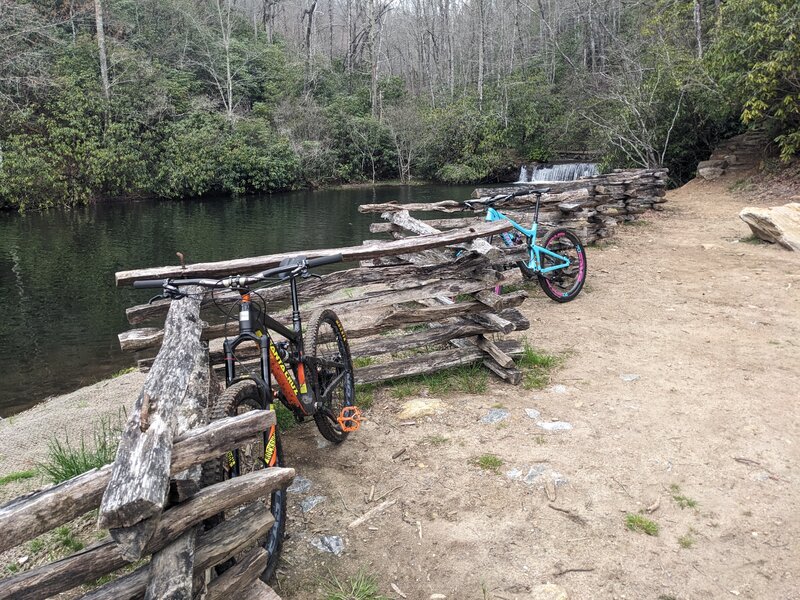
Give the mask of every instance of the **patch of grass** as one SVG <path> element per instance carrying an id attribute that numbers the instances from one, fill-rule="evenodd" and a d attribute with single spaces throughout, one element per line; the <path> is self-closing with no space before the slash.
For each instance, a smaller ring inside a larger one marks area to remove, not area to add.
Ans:
<path id="1" fill-rule="evenodd" d="M 764 245 L 770 243 L 752 234 L 751 235 L 739 238 L 739 242 L 748 244 L 757 245 Z"/>
<path id="2" fill-rule="evenodd" d="M 449 438 L 439 435 L 434 434 L 432 435 L 426 436 L 423 440 L 424 443 L 434 446 L 441 446 L 449 442 Z"/>
<path id="3" fill-rule="evenodd" d="M 655 522 L 641 515 L 629 513 L 625 518 L 625 522 L 626 526 L 629 530 L 644 533 L 650 536 L 657 536 L 659 532 L 659 525 Z"/>
<path id="4" fill-rule="evenodd" d="M 523 353 L 517 360 L 517 364 L 523 371 L 523 387 L 526 389 L 542 389 L 549 383 L 552 371 L 562 363 L 562 358 L 558 356 L 552 355 L 538 350 L 532 346 L 526 340 Z"/>
<path id="5" fill-rule="evenodd" d="M 298 425 L 293 413 L 280 402 L 276 402 L 275 405 L 276 419 L 279 432 L 285 432 L 290 430 Z"/>
<path id="6" fill-rule="evenodd" d="M 62 526 L 54 530 L 54 532 L 58 543 L 64 547 L 74 552 L 84 549 L 84 544 L 77 539 L 71 529 L 67 526 Z"/>
<path id="7" fill-rule="evenodd" d="M 485 369 L 475 365 L 469 365 L 449 369 L 428 375 L 409 377 L 397 380 L 388 385 L 393 396 L 398 399 L 402 399 L 420 394 L 425 389 L 435 395 L 453 392 L 460 392 L 470 394 L 481 394 L 486 392 L 488 388 L 488 375 Z"/>
<path id="8" fill-rule="evenodd" d="M 374 364 L 378 361 L 375 357 L 365 356 L 359 357 L 353 357 L 352 361 L 354 368 L 360 368 L 369 366 Z"/>
<path id="9" fill-rule="evenodd" d="M 678 537 L 678 542 L 680 547 L 684 549 L 690 549 L 695 544 L 695 540 L 690 533 L 685 534 L 685 535 Z"/>
<path id="10" fill-rule="evenodd" d="M 675 501 L 681 509 L 690 508 L 694 509 L 698 505 L 697 501 L 682 494 L 680 487 L 676 484 L 672 484 L 670 487 L 670 492 L 671 492 L 673 501 Z"/>
<path id="11" fill-rule="evenodd" d="M 420 323 L 422 324 L 417 324 L 408 326 L 403 328 L 403 331 L 411 333 L 423 331 L 429 329 L 429 325 L 424 323 Z"/>
<path id="12" fill-rule="evenodd" d="M 493 454 L 487 453 L 473 459 L 472 463 L 482 469 L 497 472 L 503 464 L 503 460 Z"/>
<path id="13" fill-rule="evenodd" d="M 130 373 L 137 371 L 137 367 L 133 366 L 130 367 L 121 369 L 111 375 L 110 379 L 112 379 L 117 378 Z"/>
<path id="14" fill-rule="evenodd" d="M 60 483 L 94 468 L 98 468 L 113 461 L 115 457 L 120 435 L 122 428 L 121 419 L 114 423 L 109 419 L 102 419 L 93 426 L 91 443 L 87 444 L 82 434 L 78 447 L 74 447 L 66 436 L 63 442 L 53 437 L 48 444 L 48 453 L 45 461 L 38 467 L 52 483 Z"/>
<path id="15" fill-rule="evenodd" d="M 546 440 L 545 436 L 541 435 L 538 435 L 534 437 L 534 443 L 538 445 L 542 445 L 546 444 Z"/>
<path id="16" fill-rule="evenodd" d="M 389 600 L 389 598 L 381 594 L 375 577 L 368 574 L 361 569 L 357 574 L 344 581 L 339 580 L 336 576 L 331 573 L 328 581 L 323 584 L 324 592 L 323 600 Z"/>
<path id="17" fill-rule="evenodd" d="M 19 568 L 19 566 L 15 563 L 10 563 L 4 566 L 4 568 L 7 573 L 12 574 L 18 572 Z"/>
<path id="18" fill-rule="evenodd" d="M 373 384 L 364 384 L 356 386 L 356 397 L 355 402 L 356 406 L 365 410 L 371 408 L 374 403 L 377 386 Z"/>
<path id="19" fill-rule="evenodd" d="M 28 544 L 28 549 L 31 554 L 36 554 L 42 550 L 45 546 L 45 542 L 39 538 L 31 540 Z"/>
<path id="20" fill-rule="evenodd" d="M 505 294 L 520 291 L 526 291 L 533 292 L 539 290 L 538 280 L 526 280 L 522 282 L 515 284 L 507 284 L 502 286 L 502 293 Z"/>
<path id="21" fill-rule="evenodd" d="M 33 470 L 27 470 L 14 472 L 0 478 L 0 486 L 13 482 L 29 479 L 35 477 L 39 471 Z"/>
<path id="22" fill-rule="evenodd" d="M 491 408 L 498 409 L 502 409 L 506 407 L 502 404 L 503 403 L 498 402 L 492 405 L 491 404 Z"/>

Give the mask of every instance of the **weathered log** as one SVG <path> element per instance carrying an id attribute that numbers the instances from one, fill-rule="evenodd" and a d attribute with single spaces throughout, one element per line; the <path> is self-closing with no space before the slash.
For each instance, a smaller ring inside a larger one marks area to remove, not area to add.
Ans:
<path id="1" fill-rule="evenodd" d="M 199 535 L 196 543 L 194 564 L 195 574 L 224 562 L 237 555 L 255 540 L 267 534 L 275 521 L 271 513 L 260 501 L 256 501 L 209 531 Z M 85 595 L 80 600 L 138 600 L 144 596 L 149 576 L 150 565 L 148 564 Z"/>
<path id="2" fill-rule="evenodd" d="M 476 340 L 476 346 L 486 353 L 499 365 L 504 368 L 508 369 L 513 367 L 515 363 L 511 357 L 500 349 L 497 344 L 483 335 L 479 335 Z"/>
<path id="3" fill-rule="evenodd" d="M 500 365 L 495 361 L 489 357 L 485 357 L 482 364 L 496 375 L 507 382 L 512 385 L 517 385 L 522 382 L 523 374 L 519 369 L 512 367 L 507 368 Z"/>
<path id="4" fill-rule="evenodd" d="M 197 288 L 189 288 L 187 297 L 172 303 L 166 320 L 164 342 L 134 406 L 120 441 L 110 480 L 103 497 L 99 518 L 99 526 L 103 528 L 128 527 L 162 512 L 168 488 L 173 440 L 173 422 L 178 404 L 185 394 L 195 363 L 195 356 L 202 351 L 200 336 L 202 325 L 199 316 L 200 300 L 194 295 L 201 291 Z"/>
<path id="5" fill-rule="evenodd" d="M 206 600 L 225 600 L 235 598 L 255 581 L 267 567 L 269 553 L 259 546 L 251 550 L 234 565 L 210 583 L 207 589 Z"/>
<path id="6" fill-rule="evenodd" d="M 189 529 L 162 549 L 154 554 L 150 564 L 150 575 L 145 594 L 145 600 L 192 600 L 195 547 L 195 528 Z"/>
<path id="7" fill-rule="evenodd" d="M 388 202 L 390 203 L 368 204 L 360 205 L 358 209 L 361 213 L 396 211 L 429 211 L 452 212 L 459 212 L 469 210 L 463 202 L 457 201 L 448 200 L 432 203 L 408 203 L 404 204 Z"/>
<path id="8" fill-rule="evenodd" d="M 240 600 L 281 600 L 275 591 L 261 580 L 255 580 L 243 593 Z"/>
<path id="9" fill-rule="evenodd" d="M 145 596 L 146 600 L 159 600 L 166 597 L 172 600 L 191 600 L 193 591 L 194 555 L 195 550 L 196 528 L 191 528 L 175 540 L 153 555 L 150 565 L 150 579 Z M 184 396 L 179 405 L 176 415 L 175 435 L 182 434 L 206 423 L 207 408 L 211 400 L 211 378 L 207 345 L 203 345 L 200 352 L 195 354 L 195 363 Z M 176 489 L 180 500 L 186 500 L 200 489 L 202 470 L 201 465 L 196 465 L 175 474 L 171 483 L 171 489 Z M 140 553 L 146 541 L 150 539 L 151 533 L 147 532 L 134 543 L 128 543 L 127 548 L 134 548 Z M 152 522 L 161 516 L 148 518 Z M 112 530 L 112 537 L 119 541 Z"/>
<path id="10" fill-rule="evenodd" d="M 443 343 L 453 339 L 500 331 L 505 328 L 505 322 L 511 323 L 512 331 L 518 326 L 523 329 L 529 327 L 529 321 L 514 309 L 509 309 L 507 316 L 515 317 L 515 321 L 507 321 L 503 320 L 499 323 L 489 321 L 482 323 L 472 322 L 468 319 L 460 319 L 453 323 L 443 326 L 431 327 L 422 331 L 395 337 L 384 337 L 377 339 L 370 339 L 360 343 L 351 345 L 351 350 L 354 356 L 377 356 L 383 354 L 399 352 L 424 346 Z"/>
<path id="11" fill-rule="evenodd" d="M 203 489 L 192 499 L 164 513 L 157 531 L 146 548 L 145 554 L 156 552 L 189 528 L 220 512 L 269 494 L 273 490 L 287 485 L 294 476 L 294 469 L 276 468 L 262 469 Z M 128 564 L 117 544 L 107 540 L 60 560 L 0 581 L 0 598 L 13 598 L 17 600 L 37 600 L 49 597 L 116 570 Z"/>
<path id="12" fill-rule="evenodd" d="M 403 285 L 415 287 L 422 281 L 457 275 L 464 278 L 474 278 L 486 270 L 489 263 L 482 257 L 466 257 L 445 264 L 423 265 L 404 265 L 379 268 L 359 268 L 340 271 L 300 282 L 298 286 L 298 297 L 301 305 L 321 296 L 343 291 L 351 296 L 354 287 L 381 284 L 391 286 L 396 289 Z M 169 301 L 135 306 L 126 310 L 126 315 L 130 324 L 137 324 L 149 319 L 158 318 L 166 314 L 169 307 Z M 286 286 L 255 290 L 252 295 L 257 295 L 259 303 L 263 302 L 272 311 L 272 304 L 278 302 L 285 305 L 289 298 L 289 291 Z M 241 300 L 239 292 L 215 292 L 213 299 L 208 294 L 200 306 L 217 306 L 226 309 Z M 120 339 L 123 350 L 141 349 L 145 346 L 136 340 L 144 340 L 149 335 L 151 339 L 158 333 L 149 328 L 142 333 L 131 336 L 132 340 L 128 341 L 125 334 L 121 335 Z M 223 330 L 223 325 L 216 325 L 208 328 L 219 335 Z M 227 332 L 234 333 L 236 328 L 229 328 Z"/>
<path id="13" fill-rule="evenodd" d="M 29 540 L 85 513 L 98 506 L 111 475 L 112 464 L 83 474 L 62 483 L 13 500 L 0 508 L 0 552 Z M 274 424 L 275 416 L 273 411 L 250 411 L 241 415 L 220 420 L 206 426 L 192 430 L 175 439 L 172 455 L 171 473 L 178 473 L 192 466 L 215 458 L 228 449 L 238 446 Z"/>
<path id="14" fill-rule="evenodd" d="M 510 229 L 510 224 L 503 222 L 479 223 L 466 228 L 435 235 L 414 237 L 373 246 L 358 246 L 319 250 L 310 250 L 304 253 L 307 259 L 341 254 L 344 262 L 348 262 L 384 256 L 394 256 L 448 245 L 473 239 L 486 237 Z M 159 267 L 116 272 L 115 279 L 118 286 L 129 284 L 136 280 L 184 277 L 209 277 L 236 274 L 251 273 L 276 266 L 284 259 L 298 256 L 298 253 L 284 253 L 270 255 L 191 265 Z"/>
<path id="15" fill-rule="evenodd" d="M 359 368 L 355 373 L 356 383 L 361 384 L 389 381 L 409 376 L 427 374 L 437 372 L 448 368 L 470 364 L 483 360 L 484 352 L 476 347 L 449 349 L 426 354 L 423 361 L 418 357 L 399 360 L 383 365 L 375 365 Z M 522 355 L 523 347 L 518 341 L 498 341 L 497 346 L 504 352 L 513 356 Z"/>
<path id="16" fill-rule="evenodd" d="M 399 325 L 431 322 L 454 317 L 485 311 L 487 306 L 481 302 L 466 301 L 445 305 L 416 308 L 410 308 L 396 309 L 378 319 L 376 325 L 379 329 L 375 333 L 389 329 Z M 519 291 L 499 296 L 499 301 L 494 308 L 496 310 L 515 307 L 523 303 L 528 297 L 527 291 Z"/>

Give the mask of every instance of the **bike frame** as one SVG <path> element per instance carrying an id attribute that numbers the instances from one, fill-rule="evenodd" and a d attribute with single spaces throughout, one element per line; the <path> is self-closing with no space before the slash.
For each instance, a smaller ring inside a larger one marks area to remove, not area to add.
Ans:
<path id="1" fill-rule="evenodd" d="M 291 287 L 293 331 L 262 311 L 253 303 L 249 292 L 243 292 L 239 312 L 239 334 L 233 339 L 226 339 L 223 344 L 226 375 L 226 387 L 246 377 L 237 377 L 235 366 L 235 351 L 242 343 L 252 342 L 258 345 L 260 352 L 260 377 L 249 373 L 246 378 L 254 379 L 260 392 L 261 409 L 275 411 L 274 399 L 277 395 L 272 392 L 271 374 L 275 378 L 281 393 L 281 399 L 288 408 L 297 415 L 304 416 L 311 414 L 315 401 L 314 394 L 309 392 L 305 377 L 302 327 L 297 296 L 296 279 L 291 277 Z M 277 461 L 277 447 L 276 424 L 263 434 L 265 453 L 263 460 L 267 466 L 274 466 Z M 270 334 L 270 329 L 285 337 L 296 355 L 289 359 L 291 369 L 287 366 Z M 239 461 L 238 450 L 228 452 L 227 459 L 229 467 L 238 475 Z"/>
<path id="2" fill-rule="evenodd" d="M 544 274 L 567 267 L 571 264 L 568 258 L 535 244 L 538 228 L 538 217 L 539 205 L 537 200 L 536 210 L 533 222 L 530 229 L 526 228 L 490 205 L 487 209 L 486 221 L 493 221 L 506 220 L 517 230 L 525 236 L 529 253 L 528 268 L 538 273 Z M 541 255 L 543 254 L 555 259 L 556 264 L 543 268 L 541 266 Z"/>

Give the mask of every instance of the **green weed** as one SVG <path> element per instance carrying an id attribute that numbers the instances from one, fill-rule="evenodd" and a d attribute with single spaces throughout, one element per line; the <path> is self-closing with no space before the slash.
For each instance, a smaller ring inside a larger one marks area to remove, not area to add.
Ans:
<path id="1" fill-rule="evenodd" d="M 137 367 L 133 366 L 130 367 L 121 369 L 111 375 L 111 379 L 117 378 L 130 373 L 137 371 Z"/>
<path id="2" fill-rule="evenodd" d="M 336 576 L 331 573 L 328 581 L 323 584 L 324 592 L 324 600 L 388 600 L 390 599 L 380 593 L 378 585 L 374 577 L 361 570 L 355 576 L 351 577 L 344 581 L 339 580 Z"/>
<path id="3" fill-rule="evenodd" d="M 685 549 L 689 549 L 695 544 L 695 540 L 692 536 L 690 532 L 678 538 L 678 542 L 681 548 Z"/>
<path id="4" fill-rule="evenodd" d="M 495 455 L 487 453 L 480 456 L 472 460 L 472 463 L 482 469 L 497 472 L 503 464 L 503 460 Z"/>
<path id="5" fill-rule="evenodd" d="M 545 353 L 536 349 L 526 340 L 523 353 L 517 360 L 517 364 L 523 371 L 523 387 L 526 389 L 543 389 L 550 381 L 552 371 L 561 365 L 563 359 L 561 357 Z"/>
<path id="6" fill-rule="evenodd" d="M 74 447 L 66 437 L 63 442 L 53 437 L 48 444 L 48 453 L 45 461 L 38 467 L 52 483 L 60 483 L 94 468 L 98 468 L 113 461 L 115 457 L 122 427 L 120 419 L 115 424 L 109 419 L 102 419 L 94 425 L 92 433 L 92 441 L 88 446 L 82 434 L 78 447 Z"/>
<path id="7" fill-rule="evenodd" d="M 44 548 L 45 544 L 43 540 L 38 538 L 31 540 L 28 544 L 28 549 L 31 554 L 36 554 Z"/>
<path id="8" fill-rule="evenodd" d="M 276 419 L 279 432 L 285 432 L 290 430 L 298 425 L 293 413 L 280 402 L 276 402 L 275 407 Z"/>
<path id="9" fill-rule="evenodd" d="M 354 368 L 361 368 L 369 366 L 374 364 L 378 361 L 375 357 L 365 356 L 358 357 L 353 357 L 353 364 Z"/>
<path id="10" fill-rule="evenodd" d="M 449 438 L 439 435 L 432 435 L 426 436 L 423 440 L 424 443 L 434 446 L 441 446 L 449 442 Z"/>
<path id="11" fill-rule="evenodd" d="M 628 513 L 625 518 L 626 527 L 630 530 L 644 533 L 650 536 L 657 536 L 659 532 L 659 527 L 657 523 L 641 515 Z"/>
<path id="12" fill-rule="evenodd" d="M 428 375 L 414 376 L 397 380 L 388 385 L 393 396 L 398 399 L 402 399 L 420 394 L 425 389 L 435 395 L 453 392 L 460 392 L 468 394 L 481 394 L 486 392 L 488 388 L 488 376 L 486 370 L 474 364 L 468 366 L 456 367 Z"/>
<path id="13" fill-rule="evenodd" d="M 670 491 L 672 495 L 672 499 L 676 502 L 681 509 L 690 508 L 696 508 L 698 503 L 695 500 L 688 497 L 681 493 L 680 487 L 676 484 L 672 484 L 670 487 Z"/>
<path id="14" fill-rule="evenodd" d="M 13 472 L 7 475 L 0 478 L 0 486 L 13 482 L 18 481 L 29 479 L 35 477 L 39 471 L 33 470 L 27 470 L 25 471 L 21 471 Z"/>
<path id="15" fill-rule="evenodd" d="M 84 544 L 77 539 L 71 529 L 67 526 L 61 526 L 54 531 L 58 543 L 64 547 L 74 552 L 84 549 Z"/>
<path id="16" fill-rule="evenodd" d="M 371 408 L 374 403 L 377 386 L 373 384 L 365 384 L 356 386 L 356 394 L 355 405 L 365 410 Z"/>
<path id="17" fill-rule="evenodd" d="M 740 243 L 744 243 L 754 245 L 761 245 L 768 244 L 768 242 L 752 234 L 751 235 L 743 237 L 738 240 Z"/>

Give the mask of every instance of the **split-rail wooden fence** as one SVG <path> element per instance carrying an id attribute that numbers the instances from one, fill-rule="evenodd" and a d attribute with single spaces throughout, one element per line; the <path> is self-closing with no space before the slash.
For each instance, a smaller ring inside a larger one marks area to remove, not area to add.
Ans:
<path id="1" fill-rule="evenodd" d="M 212 320 L 215 305 L 228 309 L 240 298 L 234 293 L 216 293 L 214 300 L 200 288 L 190 288 L 185 299 L 133 306 L 126 312 L 131 325 L 160 321 L 163 325 L 137 328 L 119 335 L 123 349 L 158 354 L 141 362 L 150 370 L 125 426 L 114 463 L 0 506 L 0 553 L 99 508 L 98 527 L 110 531 L 106 538 L 67 557 L 0 580 L 0 597 L 24 600 L 51 597 L 116 572 L 119 577 L 83 595 L 88 600 L 134 598 L 217 598 L 276 599 L 277 595 L 258 579 L 269 557 L 256 542 L 272 526 L 272 515 L 259 499 L 290 483 L 295 471 L 287 468 L 267 469 L 201 488 L 200 465 L 253 438 L 276 421 L 271 411 L 255 411 L 208 424 L 208 407 L 219 390 L 214 370 L 222 358 L 217 339 L 235 332 Z M 309 258 L 339 253 L 359 266 L 300 282 L 299 290 L 303 315 L 318 307 L 336 309 L 345 326 L 354 356 L 370 364 L 356 369 L 357 383 L 374 383 L 480 361 L 507 382 L 518 383 L 521 377 L 512 360 L 524 350 L 518 340 L 496 338 L 530 325 L 517 308 L 528 295 L 523 291 L 497 296 L 494 287 L 520 281 L 520 273 L 493 267 L 497 252 L 482 239 L 509 229 L 507 223 L 478 223 L 443 233 L 417 230 L 420 224 L 408 219 L 408 238 L 304 253 Z M 289 255 L 283 254 L 235 260 L 120 272 L 116 277 L 119 286 L 151 278 L 213 276 L 254 272 L 274 266 Z M 257 291 L 272 314 L 289 320 L 287 285 Z M 202 524 L 209 517 L 238 506 L 245 508 L 213 529 L 204 532 Z M 214 579 L 210 568 L 234 558 L 237 564 Z M 131 571 L 136 562 L 148 556 L 150 561 Z"/>

